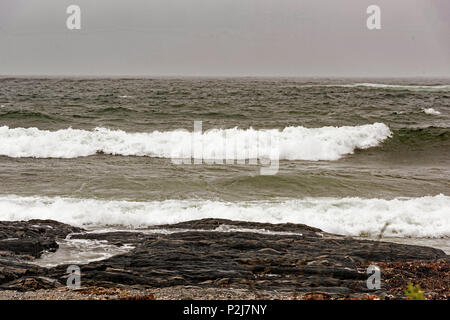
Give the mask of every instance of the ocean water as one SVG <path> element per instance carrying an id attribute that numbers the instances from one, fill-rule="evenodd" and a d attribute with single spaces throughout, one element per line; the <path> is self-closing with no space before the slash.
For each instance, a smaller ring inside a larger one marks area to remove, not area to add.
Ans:
<path id="1" fill-rule="evenodd" d="M 334 233 L 375 239 L 385 226 L 384 237 L 408 243 L 426 243 L 449 250 L 450 239 L 450 81 L 439 79 L 327 79 L 199 78 L 97 79 L 93 78 L 0 78 L 0 220 L 52 219 L 92 229 L 116 228 L 135 228 L 212 217 L 275 223 L 289 222 L 306 224 Z M 245 155 L 270 154 L 270 147 L 258 143 L 262 137 L 276 137 L 279 157 L 278 172 L 274 175 L 260 175 L 261 163 L 194 162 L 189 153 L 195 121 L 202 121 L 201 141 L 217 151 L 212 158 L 227 154 L 224 141 L 231 138 L 238 143 L 244 142 L 238 149 Z M 183 154 L 181 164 L 173 161 L 174 155 Z"/>

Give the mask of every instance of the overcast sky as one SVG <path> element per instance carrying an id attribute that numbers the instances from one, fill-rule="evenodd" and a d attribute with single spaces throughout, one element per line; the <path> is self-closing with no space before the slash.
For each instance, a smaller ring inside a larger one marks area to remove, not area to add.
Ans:
<path id="1" fill-rule="evenodd" d="M 450 0 L 444 0 L 69 0 L 0 0 L 0 75 L 126 75 L 259 76 L 377 76 L 427 76 L 450 77 Z M 66 29 L 66 8 L 71 4 L 80 5 L 82 12 L 82 28 L 79 32 Z M 366 28 L 366 8 L 372 4 L 380 5 L 382 12 L 382 30 L 371 31 Z"/>

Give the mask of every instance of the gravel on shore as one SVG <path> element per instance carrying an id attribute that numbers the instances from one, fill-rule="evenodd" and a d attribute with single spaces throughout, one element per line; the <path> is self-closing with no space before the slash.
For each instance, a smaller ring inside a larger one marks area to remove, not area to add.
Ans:
<path id="1" fill-rule="evenodd" d="M 0 291 L 0 300 L 243 300 L 266 299 L 293 299 L 298 298 L 293 293 L 279 292 L 275 291 L 267 292 L 259 292 L 256 294 L 250 290 L 246 289 L 216 288 L 208 288 L 175 286 L 171 287 L 140 290 L 112 288 L 90 287 L 73 290 L 65 287 L 58 288 L 23 292 L 19 291 L 11 290 Z"/>

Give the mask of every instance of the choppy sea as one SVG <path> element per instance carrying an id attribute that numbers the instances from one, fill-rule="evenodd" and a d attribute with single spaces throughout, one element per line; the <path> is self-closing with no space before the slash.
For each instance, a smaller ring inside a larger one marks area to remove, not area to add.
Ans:
<path id="1" fill-rule="evenodd" d="M 52 219 L 90 229 L 130 229 L 210 217 L 274 223 L 301 223 L 320 228 L 327 232 L 375 239 L 385 226 L 383 237 L 391 241 L 430 245 L 450 251 L 450 80 L 440 79 L 349 79 L 231 78 L 108 78 L 0 78 L 0 220 Z M 279 163 L 276 175 L 261 175 L 261 162 L 227 161 L 226 138 L 239 143 L 233 148 L 245 156 L 269 152 L 259 139 L 266 135 L 276 138 Z M 217 161 L 190 161 L 173 162 L 174 154 L 191 149 L 195 121 L 202 123 L 202 132 L 196 134 L 205 148 L 214 152 Z"/>

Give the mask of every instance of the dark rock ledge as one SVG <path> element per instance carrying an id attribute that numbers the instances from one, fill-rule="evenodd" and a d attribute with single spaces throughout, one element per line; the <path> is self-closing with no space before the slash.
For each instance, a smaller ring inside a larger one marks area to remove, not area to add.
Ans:
<path id="1" fill-rule="evenodd" d="M 448 294 L 449 263 L 450 259 L 441 249 L 355 239 L 325 233 L 318 229 L 296 224 L 268 224 L 241 222 L 217 219 L 203 219 L 131 232 L 86 233 L 81 229 L 50 220 L 33 220 L 25 222 L 0 222 L 0 290 L 31 290 L 52 288 L 65 285 L 68 276 L 66 272 L 67 266 L 63 265 L 52 268 L 42 268 L 32 264 L 32 258 L 38 258 L 44 251 L 56 251 L 58 247 L 57 241 L 71 234 L 71 238 L 105 240 L 114 245 L 132 244 L 135 248 L 128 253 L 80 266 L 83 286 L 135 288 L 156 288 L 178 286 L 216 287 L 227 288 L 245 288 L 253 290 L 257 294 L 261 291 L 273 291 L 286 292 L 301 296 L 310 293 L 327 295 L 333 297 L 356 297 L 369 294 L 398 297 L 402 292 L 390 290 L 388 281 L 383 285 L 383 267 L 390 268 L 386 275 L 394 276 L 397 289 L 408 281 L 424 283 L 437 283 L 435 278 L 427 282 L 427 277 L 437 277 L 431 270 L 438 263 L 441 289 L 440 298 Z M 375 291 L 367 289 L 365 268 L 370 264 L 380 264 L 382 275 L 382 289 Z M 409 267 L 419 262 L 422 266 L 417 275 L 421 279 L 414 279 L 415 274 L 409 273 L 405 278 L 402 263 L 409 263 Z M 182 231 L 168 234 L 153 233 L 153 229 L 168 229 Z M 272 232 L 238 232 L 235 228 L 264 230 Z M 403 269 L 396 273 L 396 266 Z M 430 265 L 430 272 L 424 270 Z"/>

